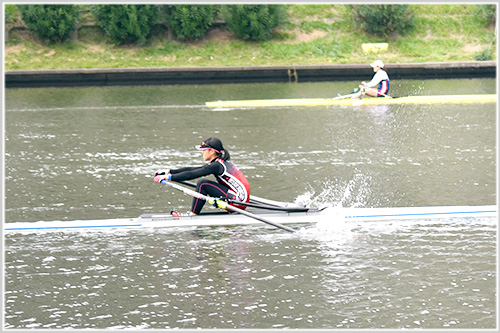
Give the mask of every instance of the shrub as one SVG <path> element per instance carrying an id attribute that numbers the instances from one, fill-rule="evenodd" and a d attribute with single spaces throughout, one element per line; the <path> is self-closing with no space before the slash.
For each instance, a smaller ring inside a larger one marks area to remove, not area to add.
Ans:
<path id="1" fill-rule="evenodd" d="M 487 48 L 474 54 L 474 59 L 477 61 L 487 61 L 492 60 L 492 54 L 490 48 Z"/>
<path id="2" fill-rule="evenodd" d="M 16 20 L 17 12 L 16 5 L 6 5 L 4 6 L 5 10 L 5 16 L 4 21 L 6 24 L 10 23 L 14 23 Z"/>
<path id="3" fill-rule="evenodd" d="M 475 7 L 475 15 L 480 19 L 485 21 L 487 25 L 491 25 L 495 24 L 496 20 L 496 5 L 479 5 Z"/>
<path id="4" fill-rule="evenodd" d="M 181 40 L 193 40 L 202 38 L 211 26 L 217 13 L 217 7 L 213 5 L 164 5 L 164 10 L 168 24 L 177 38 Z"/>
<path id="5" fill-rule="evenodd" d="M 70 38 L 74 30 L 79 17 L 79 10 L 78 6 L 72 5 L 17 5 L 17 7 L 21 13 L 22 18 L 28 29 L 31 32 L 45 43 L 49 44 L 54 43 L 58 43 L 66 41 Z"/>
<path id="6" fill-rule="evenodd" d="M 155 5 L 95 5 L 93 8 L 93 13 L 99 27 L 103 29 L 109 38 L 117 45 L 128 44 L 134 44 L 143 45 L 151 35 L 152 28 L 158 17 L 158 7 Z"/>
<path id="7" fill-rule="evenodd" d="M 286 11 L 284 5 L 226 5 L 222 7 L 222 13 L 228 25 L 228 28 L 239 38 L 245 40 L 262 41 L 270 39 L 273 35 L 273 29 L 277 27 L 284 22 L 286 15 Z"/>
<path id="8" fill-rule="evenodd" d="M 414 27 L 414 15 L 409 9 L 409 5 L 352 5 L 353 17 L 359 27 L 371 34 L 382 37 L 387 37 L 394 33 L 399 33 L 403 35 Z"/>

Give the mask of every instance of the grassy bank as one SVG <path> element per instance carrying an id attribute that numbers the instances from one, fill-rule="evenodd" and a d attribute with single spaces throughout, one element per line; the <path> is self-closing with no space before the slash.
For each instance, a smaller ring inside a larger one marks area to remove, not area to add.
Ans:
<path id="1" fill-rule="evenodd" d="M 224 27 L 213 28 L 204 40 L 191 43 L 182 43 L 168 39 L 167 31 L 158 29 L 147 45 L 141 47 L 133 46 L 117 47 L 108 42 L 101 30 L 96 27 L 80 28 L 77 42 L 46 46 L 38 42 L 25 30 L 12 30 L 5 48 L 5 70 L 99 68 L 228 66 L 333 64 L 356 63 L 367 63 L 378 57 L 388 63 L 415 62 L 441 62 L 474 61 L 477 54 L 487 49 L 491 50 L 492 60 L 496 60 L 495 27 L 489 26 L 475 14 L 474 5 L 410 5 L 416 17 L 414 30 L 407 35 L 388 38 L 374 37 L 358 29 L 349 17 L 346 5 L 290 5 L 288 9 L 288 22 L 281 26 L 275 39 L 265 42 L 254 43 L 239 41 Z M 376 54 L 362 54 L 361 43 L 389 42 L 389 50 Z"/>

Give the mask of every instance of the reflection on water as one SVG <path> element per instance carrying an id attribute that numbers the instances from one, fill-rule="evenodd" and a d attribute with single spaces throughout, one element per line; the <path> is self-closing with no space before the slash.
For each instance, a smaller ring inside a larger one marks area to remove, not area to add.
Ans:
<path id="1" fill-rule="evenodd" d="M 203 164 L 200 153 L 192 148 L 205 137 L 214 135 L 220 137 L 250 181 L 253 195 L 283 201 L 299 201 L 313 206 L 378 207 L 452 205 L 488 205 L 496 203 L 496 104 L 440 105 L 395 105 L 383 106 L 238 109 L 215 112 L 203 106 L 205 101 L 239 99 L 325 97 L 341 92 L 354 83 L 336 83 L 199 86 L 110 87 L 43 89 L 7 89 L 5 102 L 5 222 L 19 222 L 136 217 L 145 213 L 188 209 L 191 201 L 180 193 L 155 184 L 150 176 L 159 168 Z M 495 328 L 496 319 L 496 219 L 465 219 L 368 223 L 345 223 L 331 214 L 316 226 L 305 226 L 295 235 L 259 225 L 235 227 L 193 227 L 144 230 L 10 234 L 5 237 L 5 328 L 221 328 L 343 328 L 422 328 Z M 393 94 L 494 93 L 495 80 L 464 80 L 393 82 Z"/>

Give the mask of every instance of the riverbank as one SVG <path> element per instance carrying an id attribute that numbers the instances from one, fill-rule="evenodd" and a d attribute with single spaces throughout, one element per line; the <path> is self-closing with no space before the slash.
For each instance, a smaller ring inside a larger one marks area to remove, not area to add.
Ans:
<path id="1" fill-rule="evenodd" d="M 477 5 L 410 5 L 415 17 L 415 27 L 408 35 L 385 37 L 371 35 L 356 27 L 351 18 L 348 5 L 289 5 L 287 22 L 277 30 L 275 38 L 264 42 L 246 42 L 239 40 L 223 25 L 214 26 L 203 39 L 192 42 L 180 42 L 170 37 L 167 31 L 158 28 L 145 46 L 115 46 L 111 44 L 101 29 L 87 21 L 83 21 L 73 42 L 48 46 L 39 42 L 26 30 L 14 29 L 9 32 L 5 47 L 5 87 L 87 86 L 169 84 L 241 83 L 252 82 L 290 82 L 364 80 L 371 78 L 373 73 L 368 64 L 378 58 L 385 62 L 391 79 L 496 77 L 496 40 L 495 27 L 487 24 L 477 14 Z M 388 49 L 365 51 L 362 46 L 371 43 L 385 43 Z M 477 54 L 491 49 L 491 61 L 478 61 Z"/>
<path id="2" fill-rule="evenodd" d="M 348 5 L 288 5 L 288 21 L 277 29 L 273 39 L 261 42 L 247 42 L 240 40 L 223 24 L 214 25 L 202 39 L 190 42 L 182 42 L 171 37 L 171 33 L 162 26 L 158 26 L 146 44 L 141 46 L 134 45 L 114 46 L 101 28 L 91 24 L 93 18 L 87 14 L 83 17 L 73 41 L 61 44 L 44 45 L 27 30 L 17 28 L 11 29 L 5 41 L 4 65 L 6 70 L 38 70 L 124 68 L 172 68 L 260 66 L 312 66 L 346 64 L 367 64 L 378 58 L 387 63 L 465 62 L 484 60 L 496 60 L 496 39 L 495 26 L 487 23 L 477 13 L 478 5 L 409 5 L 415 16 L 415 28 L 405 35 L 377 36 L 367 33 L 354 24 Z M 387 48 L 366 53 L 362 44 L 381 43 L 387 44 Z"/>
<path id="3" fill-rule="evenodd" d="M 305 82 L 367 80 L 373 75 L 372 69 L 366 64 L 340 64 L 336 65 L 268 66 L 238 66 L 175 68 L 126 68 L 43 70 L 5 71 L 5 84 L 6 88 L 63 86 L 100 86 L 123 85 L 164 85 L 187 84 L 240 83 L 265 82 Z M 453 62 L 441 63 L 437 62 L 417 63 L 388 63 L 386 66 L 392 80 L 423 78 L 463 78 L 496 77 L 496 61 Z"/>

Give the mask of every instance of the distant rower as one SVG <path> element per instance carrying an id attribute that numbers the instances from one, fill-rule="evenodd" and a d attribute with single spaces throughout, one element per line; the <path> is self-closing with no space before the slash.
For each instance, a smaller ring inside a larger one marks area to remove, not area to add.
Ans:
<path id="1" fill-rule="evenodd" d="M 389 78 L 387 73 L 384 69 L 384 63 L 380 60 L 376 60 L 370 65 L 375 73 L 371 81 L 367 83 L 363 81 L 359 87 L 360 88 L 360 92 L 351 98 L 359 98 L 364 90 L 365 94 L 374 97 L 383 97 L 388 94 L 389 90 L 390 83 Z M 377 90 L 370 88 L 377 86 Z"/>

